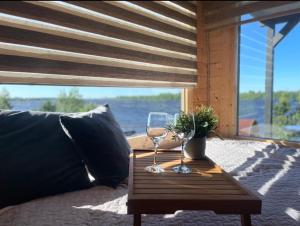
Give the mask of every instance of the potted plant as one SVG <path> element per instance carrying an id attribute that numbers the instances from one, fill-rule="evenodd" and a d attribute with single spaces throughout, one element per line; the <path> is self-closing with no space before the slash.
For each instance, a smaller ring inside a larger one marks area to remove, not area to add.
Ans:
<path id="1" fill-rule="evenodd" d="M 193 159 L 201 159 L 205 157 L 206 139 L 207 135 L 211 133 L 216 135 L 222 139 L 215 131 L 218 122 L 218 118 L 215 113 L 213 108 L 210 106 L 205 106 L 203 105 L 196 108 L 196 111 L 193 112 L 195 123 L 195 132 L 194 136 L 187 144 L 185 148 L 184 153 L 185 157 Z M 182 112 L 174 125 L 169 128 L 177 131 L 186 132 L 187 128 L 191 128 L 193 124 L 192 115 Z"/>

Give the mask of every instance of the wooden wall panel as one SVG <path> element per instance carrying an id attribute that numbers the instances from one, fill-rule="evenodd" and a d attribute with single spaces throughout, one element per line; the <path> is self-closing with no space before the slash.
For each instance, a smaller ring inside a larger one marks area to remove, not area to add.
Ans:
<path id="1" fill-rule="evenodd" d="M 185 99 L 187 102 L 184 109 L 186 111 L 191 111 L 201 104 L 210 105 L 214 108 L 219 118 L 218 132 L 225 137 L 233 137 L 236 135 L 237 111 L 237 65 L 238 27 L 229 27 L 208 31 L 203 28 L 204 20 L 204 14 L 202 10 L 202 3 L 198 1 L 198 18 L 197 22 L 198 34 L 198 49 L 197 53 L 198 61 L 198 84 L 196 88 L 185 90 Z"/>
<path id="2" fill-rule="evenodd" d="M 211 31 L 208 33 L 209 47 L 209 104 L 213 106 L 219 117 L 219 126 L 218 131 L 225 137 L 232 137 L 236 135 L 237 109 L 237 68 L 238 28 L 236 27 L 229 27 Z"/>

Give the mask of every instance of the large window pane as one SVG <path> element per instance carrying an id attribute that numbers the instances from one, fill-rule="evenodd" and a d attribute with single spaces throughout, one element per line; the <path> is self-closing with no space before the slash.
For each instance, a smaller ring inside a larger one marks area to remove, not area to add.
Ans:
<path id="1" fill-rule="evenodd" d="M 118 88 L 78 87 L 56 86 L 24 85 L 0 85 L 0 109 L 25 110 L 31 110 L 61 112 L 78 112 L 90 110 L 101 104 L 109 104 L 117 120 L 120 124 L 125 133 L 129 136 L 145 133 L 145 126 L 149 112 L 153 111 L 158 112 L 166 112 L 172 114 L 179 112 L 181 108 L 181 89 L 135 88 Z"/>
<path id="2" fill-rule="evenodd" d="M 294 22 L 300 19 L 300 17 L 292 16 L 288 16 L 271 20 L 242 25 L 240 31 L 240 46 L 239 85 L 239 135 L 288 140 L 293 141 L 300 141 L 300 41 L 300 24 Z"/>

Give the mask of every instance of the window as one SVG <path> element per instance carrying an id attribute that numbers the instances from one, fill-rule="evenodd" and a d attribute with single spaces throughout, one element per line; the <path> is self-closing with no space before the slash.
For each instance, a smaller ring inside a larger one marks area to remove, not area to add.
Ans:
<path id="1" fill-rule="evenodd" d="M 129 136 L 145 133 L 145 126 L 149 112 L 154 111 L 161 111 L 174 114 L 180 111 L 181 107 L 181 89 L 153 88 L 112 88 L 80 87 L 58 86 L 24 85 L 0 85 L 0 109 L 25 110 L 57 111 L 60 112 L 74 112 L 87 111 L 93 109 L 98 105 L 108 103 L 126 135 Z"/>
<path id="2" fill-rule="evenodd" d="M 242 25 L 240 29 L 239 82 L 239 111 L 238 115 L 239 121 L 239 135 L 295 141 L 300 141 L 300 47 L 300 32 L 299 15 L 292 15 L 280 18 L 272 19 L 265 21 Z"/>

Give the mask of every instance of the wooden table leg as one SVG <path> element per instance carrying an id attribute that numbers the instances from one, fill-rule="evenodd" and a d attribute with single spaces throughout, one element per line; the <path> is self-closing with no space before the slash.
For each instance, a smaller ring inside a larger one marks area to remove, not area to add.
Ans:
<path id="1" fill-rule="evenodd" d="M 251 218 L 250 214 L 244 214 L 242 215 L 241 216 L 241 225 L 244 226 L 251 226 Z"/>
<path id="2" fill-rule="evenodd" d="M 141 214 L 134 214 L 134 224 L 132 225 L 137 226 L 141 226 Z"/>

